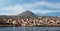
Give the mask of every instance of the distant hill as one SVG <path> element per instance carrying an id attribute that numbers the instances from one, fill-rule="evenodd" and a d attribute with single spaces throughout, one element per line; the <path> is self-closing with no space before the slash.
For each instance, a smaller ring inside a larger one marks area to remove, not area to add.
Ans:
<path id="1" fill-rule="evenodd" d="M 29 11 L 25 11 L 20 14 L 15 16 L 10 16 L 4 15 L 0 15 L 0 18 L 33 18 L 37 16 L 37 14 L 36 16 L 33 12 Z"/>
<path id="2" fill-rule="evenodd" d="M 23 12 L 17 16 L 25 18 L 28 17 L 36 17 L 38 15 L 36 15 L 30 11 L 25 11 Z"/>
<path id="3" fill-rule="evenodd" d="M 34 14 L 33 12 L 29 11 L 25 11 L 20 14 L 15 16 L 10 16 L 4 15 L 0 15 L 0 19 L 5 18 L 31 18 L 42 17 L 48 17 L 57 18 L 59 17 L 53 16 L 39 16 Z"/>

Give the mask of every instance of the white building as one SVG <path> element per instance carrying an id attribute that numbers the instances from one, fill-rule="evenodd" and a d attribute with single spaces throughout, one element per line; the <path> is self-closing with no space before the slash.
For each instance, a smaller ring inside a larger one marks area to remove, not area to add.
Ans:
<path id="1" fill-rule="evenodd" d="M 13 21 L 13 24 L 17 24 L 17 22 L 15 21 Z"/>

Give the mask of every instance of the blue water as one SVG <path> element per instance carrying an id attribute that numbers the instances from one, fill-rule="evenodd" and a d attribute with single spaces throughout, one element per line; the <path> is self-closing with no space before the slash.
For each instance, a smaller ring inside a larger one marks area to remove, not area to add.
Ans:
<path id="1" fill-rule="evenodd" d="M 60 27 L 0 27 L 0 31 L 60 31 Z"/>

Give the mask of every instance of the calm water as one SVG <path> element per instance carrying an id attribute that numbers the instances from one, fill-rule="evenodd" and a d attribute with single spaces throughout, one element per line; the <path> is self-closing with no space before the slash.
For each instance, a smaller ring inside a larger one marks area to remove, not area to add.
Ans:
<path id="1" fill-rule="evenodd" d="M 60 27 L 0 27 L 0 31 L 60 31 Z"/>

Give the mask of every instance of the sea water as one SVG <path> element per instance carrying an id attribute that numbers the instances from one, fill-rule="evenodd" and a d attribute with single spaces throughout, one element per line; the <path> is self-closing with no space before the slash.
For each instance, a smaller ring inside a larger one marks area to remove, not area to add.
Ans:
<path id="1" fill-rule="evenodd" d="M 17 26 L 19 27 L 0 27 L 0 31 L 60 31 L 60 27 L 21 27 Z"/>

